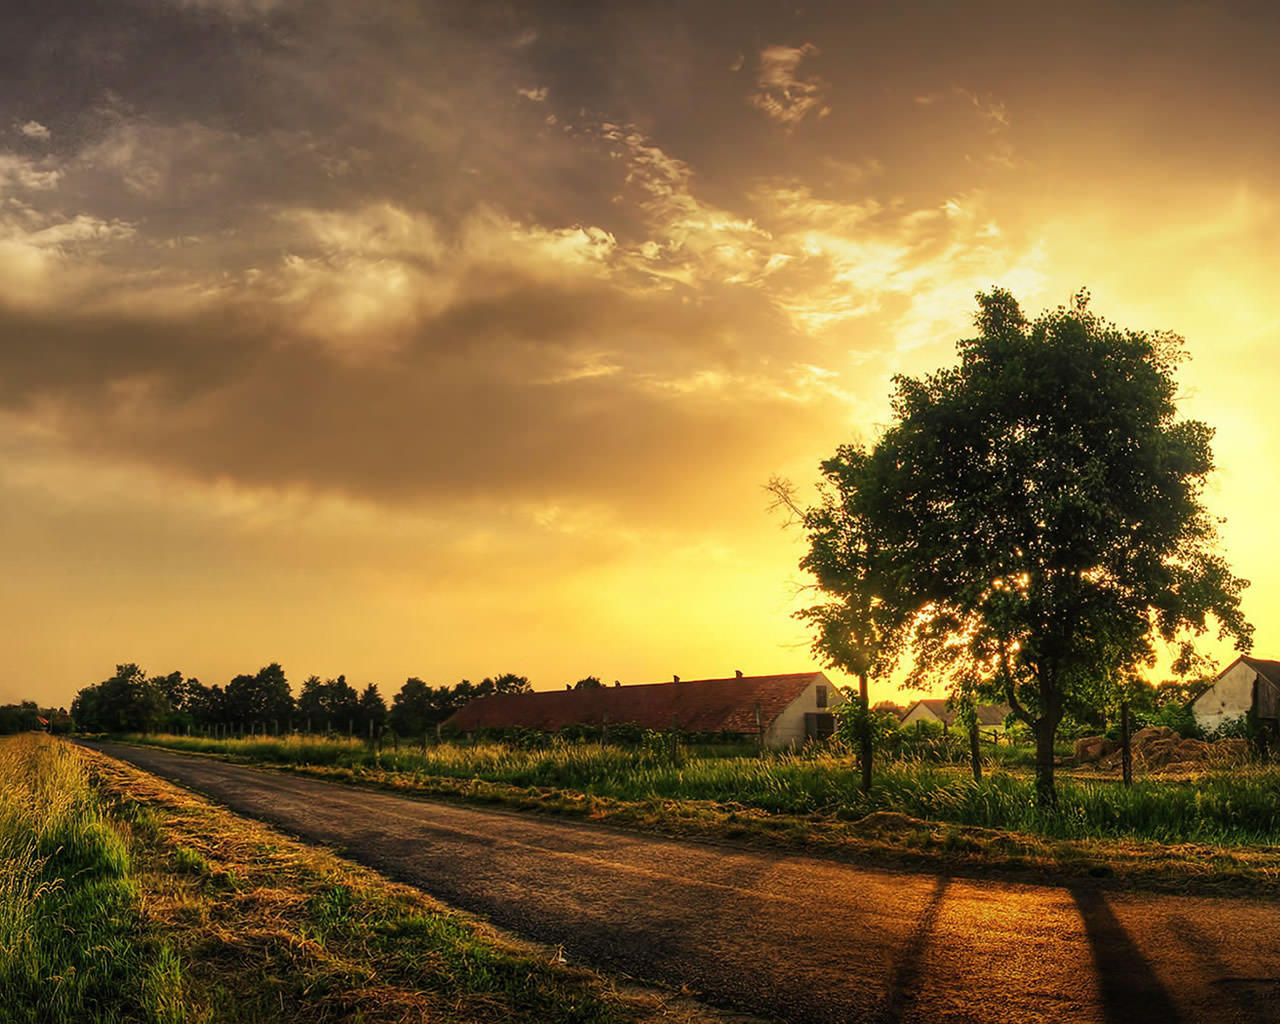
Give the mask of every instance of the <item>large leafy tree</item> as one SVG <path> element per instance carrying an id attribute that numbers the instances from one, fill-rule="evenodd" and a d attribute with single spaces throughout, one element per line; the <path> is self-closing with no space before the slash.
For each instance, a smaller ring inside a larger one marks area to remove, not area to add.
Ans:
<path id="1" fill-rule="evenodd" d="M 434 713 L 433 688 L 417 677 L 409 677 L 399 691 L 394 695 L 389 715 L 391 727 L 399 736 L 421 736 L 440 719 Z"/>
<path id="2" fill-rule="evenodd" d="M 344 675 L 340 675 L 335 679 L 322 680 L 315 676 L 309 677 L 304 683 L 297 704 L 298 712 L 312 729 L 353 729 L 360 714 L 359 694 L 346 680 Z"/>
<path id="3" fill-rule="evenodd" d="M 154 732 L 161 728 L 170 709 L 158 679 L 150 679 L 136 663 L 117 664 L 115 674 L 110 678 L 80 691 L 73 702 L 71 714 L 80 730 L 99 732 Z"/>
<path id="4" fill-rule="evenodd" d="M 1177 337 L 1117 329 L 1089 311 L 1087 294 L 1030 322 L 1010 292 L 997 289 L 978 296 L 977 337 L 958 342 L 959 364 L 922 378 L 895 377 L 891 422 L 872 448 L 844 444 L 822 467 L 826 485 L 821 503 L 804 514 L 811 549 L 803 561 L 829 599 L 805 613 L 817 625 L 816 647 L 839 665 L 888 664 L 909 650 L 917 674 L 944 680 L 960 699 L 1002 698 L 1036 735 L 1038 796 L 1054 802 L 1053 742 L 1065 711 L 1080 711 L 1157 659 L 1159 643 L 1172 645 L 1178 672 L 1198 665 L 1194 641 L 1216 621 L 1219 633 L 1247 651 L 1252 633 L 1239 608 L 1244 586 L 1219 553 L 1215 523 L 1200 499 L 1212 465 L 1210 427 L 1178 415 L 1174 371 L 1181 354 Z"/>
<path id="5" fill-rule="evenodd" d="M 227 711 L 234 722 L 266 724 L 287 721 L 296 708 L 288 681 L 280 664 L 274 662 L 262 668 L 254 675 L 238 675 L 229 682 L 225 691 Z"/>

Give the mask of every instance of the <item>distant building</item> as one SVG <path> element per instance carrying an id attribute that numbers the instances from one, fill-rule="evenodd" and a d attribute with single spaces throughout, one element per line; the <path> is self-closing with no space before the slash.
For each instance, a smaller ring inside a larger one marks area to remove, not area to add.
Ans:
<path id="1" fill-rule="evenodd" d="M 1280 720 L 1280 662 L 1241 656 L 1220 673 L 1211 686 L 1190 704 L 1197 725 L 1206 732 L 1211 732 L 1228 723 L 1244 718 L 1249 711 L 1253 710 L 1260 724 L 1270 724 L 1274 727 Z"/>
<path id="2" fill-rule="evenodd" d="M 947 709 L 948 699 L 922 699 L 912 704 L 901 717 L 900 725 L 905 727 L 918 722 L 934 722 L 949 728 L 956 720 L 956 711 Z M 998 732 L 1003 731 L 1010 708 L 1006 705 L 976 705 L 975 711 L 980 729 Z"/>
<path id="3" fill-rule="evenodd" d="M 881 700 L 872 706 L 872 712 L 892 712 L 900 721 L 907 710 L 904 706 L 889 700 Z"/>
<path id="4" fill-rule="evenodd" d="M 597 726 L 631 724 L 647 729 L 668 730 L 673 728 L 696 733 L 734 733 L 746 737 L 761 736 L 767 746 L 781 747 L 831 735 L 835 726 L 831 711 L 845 702 L 845 698 L 821 671 L 784 675 L 750 676 L 684 681 L 675 676 L 673 682 L 494 695 L 474 700 L 455 713 L 445 724 L 467 734 L 482 729 L 522 728 L 553 733 L 569 725 Z"/>

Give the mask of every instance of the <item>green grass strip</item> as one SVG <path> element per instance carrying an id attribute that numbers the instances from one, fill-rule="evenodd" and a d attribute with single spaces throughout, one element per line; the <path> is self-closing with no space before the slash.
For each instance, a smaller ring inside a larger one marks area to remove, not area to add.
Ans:
<path id="1" fill-rule="evenodd" d="M 37 733 L 0 739 L 0 991 L 6 1020 L 18 1024 L 61 1024 L 65 1022 L 180 1022 L 189 1019 L 183 1006 L 181 968 L 171 951 L 155 939 L 142 922 L 138 889 L 132 875 L 127 843 L 106 818 L 79 758 L 66 745 Z"/>

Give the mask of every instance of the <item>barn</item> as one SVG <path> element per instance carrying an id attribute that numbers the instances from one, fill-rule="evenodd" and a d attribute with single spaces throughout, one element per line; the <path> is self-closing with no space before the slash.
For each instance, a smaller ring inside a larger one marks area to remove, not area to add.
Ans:
<path id="1" fill-rule="evenodd" d="M 1273 728 L 1280 722 L 1280 661 L 1267 660 L 1241 656 L 1221 672 L 1207 690 L 1192 702 L 1190 706 L 1198 726 L 1208 734 L 1228 723 L 1242 719 L 1252 709 L 1261 724 L 1271 724 Z"/>
<path id="2" fill-rule="evenodd" d="M 671 682 L 493 695 L 474 700 L 457 711 L 444 725 L 466 734 L 479 730 L 517 728 L 553 732 L 572 725 L 602 726 L 628 724 L 660 731 L 675 729 L 695 733 L 735 733 L 745 737 L 762 737 L 766 746 L 781 747 L 831 735 L 835 724 L 831 711 L 845 702 L 844 696 L 821 671 L 779 675 L 746 676 L 741 673 L 726 678 L 683 680 L 676 676 Z"/>

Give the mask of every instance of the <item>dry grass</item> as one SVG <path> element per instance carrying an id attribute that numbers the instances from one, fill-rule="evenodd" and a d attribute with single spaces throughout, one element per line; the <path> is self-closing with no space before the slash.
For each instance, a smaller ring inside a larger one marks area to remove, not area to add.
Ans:
<path id="1" fill-rule="evenodd" d="M 184 790 L 101 755 L 86 752 L 100 788 L 114 800 L 116 816 L 130 823 L 147 915 L 181 956 L 186 974 L 215 1021 L 381 1022 L 634 1021 L 698 1022 L 725 1019 L 676 994 L 620 986 L 595 973 L 556 962 L 556 951 L 521 942 L 444 907 L 418 890 L 390 882 L 329 852 L 289 839 L 269 827 L 238 816 Z"/>

